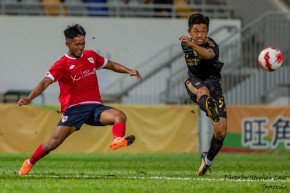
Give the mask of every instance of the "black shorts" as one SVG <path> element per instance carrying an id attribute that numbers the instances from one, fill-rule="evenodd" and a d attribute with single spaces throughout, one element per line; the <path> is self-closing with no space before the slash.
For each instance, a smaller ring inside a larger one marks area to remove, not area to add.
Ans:
<path id="1" fill-rule="evenodd" d="M 219 78 L 215 76 L 211 76 L 204 80 L 203 80 L 193 77 L 190 78 L 185 81 L 185 86 L 189 96 L 190 96 L 191 100 L 197 104 L 198 104 L 197 99 L 197 97 L 190 89 L 191 86 L 195 88 L 196 89 L 198 89 L 202 87 L 206 87 L 209 91 L 210 92 L 210 96 L 214 98 L 217 103 L 218 112 L 220 117 L 227 117 L 226 110 L 226 105 L 222 91 L 221 85 L 220 82 L 220 78 Z M 188 85 L 189 84 L 190 84 L 192 85 Z"/>
<path id="2" fill-rule="evenodd" d="M 58 126 L 68 126 L 75 127 L 78 131 L 84 123 L 93 126 L 104 126 L 100 121 L 100 116 L 103 111 L 113 108 L 102 104 L 86 104 L 84 105 L 78 105 L 69 107 L 63 114 L 62 118 L 61 119 L 58 124 Z"/>

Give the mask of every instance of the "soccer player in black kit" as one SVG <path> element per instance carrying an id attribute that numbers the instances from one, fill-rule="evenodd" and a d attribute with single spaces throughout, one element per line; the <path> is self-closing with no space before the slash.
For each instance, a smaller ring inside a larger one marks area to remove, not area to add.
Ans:
<path id="1" fill-rule="evenodd" d="M 214 131 L 208 152 L 203 152 L 201 156 L 202 162 L 197 174 L 199 176 L 204 175 L 211 165 L 214 158 L 219 152 L 223 145 L 227 130 L 227 122 L 226 105 L 224 99 L 220 82 L 221 80 L 221 75 L 220 73 L 223 66 L 223 63 L 219 61 L 219 48 L 215 41 L 209 37 L 207 37 L 209 29 L 209 25 L 210 19 L 207 17 L 199 13 L 193 13 L 188 20 L 188 30 L 189 36 L 185 35 L 182 35 L 178 38 L 182 41 L 181 44 L 185 56 L 185 60 L 188 68 L 188 78 L 185 82 L 186 89 L 192 101 L 198 104 L 200 109 L 205 112 L 210 119 L 213 126 Z"/>

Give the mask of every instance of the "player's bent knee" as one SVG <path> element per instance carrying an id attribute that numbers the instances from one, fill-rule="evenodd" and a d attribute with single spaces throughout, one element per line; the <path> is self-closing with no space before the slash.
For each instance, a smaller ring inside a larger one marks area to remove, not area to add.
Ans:
<path id="1" fill-rule="evenodd" d="M 125 123 L 127 121 L 127 117 L 126 114 L 121 111 L 119 111 L 118 116 L 117 114 L 115 122 L 121 122 Z"/>
<path id="2" fill-rule="evenodd" d="M 205 87 L 204 86 L 202 87 L 197 90 L 197 94 L 196 94 L 198 97 L 199 98 L 203 95 L 209 95 L 209 90 Z"/>
<path id="3" fill-rule="evenodd" d="M 127 117 L 125 113 L 121 112 L 121 116 L 125 123 L 127 121 Z"/>

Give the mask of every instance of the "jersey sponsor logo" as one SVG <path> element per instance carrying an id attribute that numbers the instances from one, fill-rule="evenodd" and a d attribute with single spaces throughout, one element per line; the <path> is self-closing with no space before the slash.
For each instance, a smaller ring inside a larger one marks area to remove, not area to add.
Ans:
<path id="1" fill-rule="evenodd" d="M 73 81 L 73 82 L 77 81 L 81 79 L 81 77 L 79 77 L 76 75 L 72 76 L 71 77 Z"/>
<path id="2" fill-rule="evenodd" d="M 68 116 L 63 116 L 62 118 L 62 122 L 66 122 L 68 118 Z"/>
<path id="3" fill-rule="evenodd" d="M 72 69 L 76 66 L 72 64 L 69 68 L 70 69 Z"/>
<path id="4" fill-rule="evenodd" d="M 74 82 L 75 82 L 81 79 L 84 79 L 90 76 L 95 75 L 96 75 L 96 68 L 92 68 L 94 69 L 89 69 L 82 71 L 75 75 L 71 75 L 71 77 L 73 81 Z"/>
<path id="5" fill-rule="evenodd" d="M 88 60 L 90 63 L 94 64 L 94 59 L 91 57 L 89 57 Z"/>
<path id="6" fill-rule="evenodd" d="M 96 68 L 93 68 L 91 71 L 90 69 L 82 71 L 81 73 L 83 77 L 87 77 L 93 75 L 97 74 L 96 73 Z"/>

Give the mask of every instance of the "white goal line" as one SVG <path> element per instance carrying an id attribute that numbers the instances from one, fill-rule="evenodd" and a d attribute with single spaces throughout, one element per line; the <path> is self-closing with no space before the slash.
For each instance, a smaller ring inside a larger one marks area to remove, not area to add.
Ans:
<path id="1" fill-rule="evenodd" d="M 48 175 L 44 174 L 38 175 L 40 174 L 37 174 L 33 175 L 29 175 L 29 176 L 45 178 L 66 178 L 89 179 L 133 179 L 148 180 L 152 179 L 153 180 L 173 180 L 192 181 L 222 181 L 241 182 L 290 182 L 290 179 L 287 178 L 283 180 L 270 179 L 266 179 L 260 178 L 256 180 L 254 179 L 236 179 L 216 178 L 196 177 L 178 177 L 158 176 L 128 176 L 108 175 L 99 176 L 91 175 Z"/>

